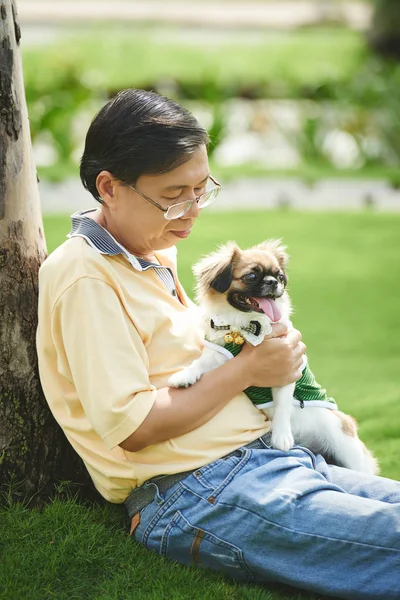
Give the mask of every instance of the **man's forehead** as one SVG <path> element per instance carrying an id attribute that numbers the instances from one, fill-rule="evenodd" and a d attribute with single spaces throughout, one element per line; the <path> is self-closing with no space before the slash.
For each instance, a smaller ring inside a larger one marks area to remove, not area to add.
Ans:
<path id="1" fill-rule="evenodd" d="M 194 153 L 189 159 L 174 169 L 162 175 L 163 185 L 166 189 L 175 189 L 194 186 L 206 182 L 210 174 L 207 153 L 205 148 L 201 148 Z"/>
<path id="2" fill-rule="evenodd" d="M 140 179 L 151 187 L 158 190 L 167 191 L 182 189 L 186 187 L 194 187 L 204 182 L 206 182 L 210 174 L 206 149 L 201 148 L 194 153 L 189 159 L 174 169 L 165 173 L 140 175 Z"/>

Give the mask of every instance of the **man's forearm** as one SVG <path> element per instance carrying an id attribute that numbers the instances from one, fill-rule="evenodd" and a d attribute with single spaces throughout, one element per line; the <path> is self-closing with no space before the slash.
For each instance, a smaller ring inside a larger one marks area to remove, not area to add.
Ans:
<path id="1" fill-rule="evenodd" d="M 138 451 L 152 444 L 174 438 L 196 429 L 208 421 L 216 414 L 236 395 L 248 386 L 246 362 L 245 358 L 238 356 L 219 367 L 203 375 L 199 381 L 189 388 L 163 388 L 157 391 L 155 403 L 144 421 L 136 431 L 120 445 L 123 449 L 133 452 Z"/>
<path id="2" fill-rule="evenodd" d="M 258 347 L 246 343 L 241 353 L 221 366 L 203 375 L 197 383 L 186 389 L 165 388 L 158 390 L 154 404 L 149 413 L 139 428 L 120 445 L 125 450 L 136 452 L 150 445 L 183 435 L 199 427 L 208 421 L 216 414 L 235 396 L 249 386 L 264 387 L 281 387 L 297 381 L 302 375 L 303 355 L 306 348 L 298 331 L 293 329 L 287 335 L 265 339 Z"/>

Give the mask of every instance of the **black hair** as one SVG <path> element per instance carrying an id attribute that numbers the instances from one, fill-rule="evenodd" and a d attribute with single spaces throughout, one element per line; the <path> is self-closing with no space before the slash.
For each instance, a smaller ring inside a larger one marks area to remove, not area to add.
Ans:
<path id="1" fill-rule="evenodd" d="M 110 171 L 114 177 L 128 184 L 135 185 L 137 179 L 144 174 L 155 174 L 167 172 L 186 162 L 199 147 L 209 143 L 208 134 L 189 111 L 175 101 L 155 93 L 143 90 L 129 89 L 120 92 L 102 108 L 94 118 L 86 135 L 85 146 L 80 165 L 80 175 L 83 186 L 102 204 L 96 185 L 96 178 L 102 170 Z"/>

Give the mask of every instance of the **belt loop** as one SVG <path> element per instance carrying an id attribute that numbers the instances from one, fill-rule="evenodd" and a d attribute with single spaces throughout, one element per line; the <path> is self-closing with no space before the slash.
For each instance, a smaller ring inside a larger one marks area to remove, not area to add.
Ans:
<path id="1" fill-rule="evenodd" d="M 268 432 L 259 438 L 264 447 L 268 449 L 271 449 L 271 432 Z"/>
<path id="2" fill-rule="evenodd" d="M 157 504 L 160 505 L 164 502 L 164 498 L 161 495 L 158 487 L 156 483 L 152 481 L 147 481 L 143 484 L 145 488 L 149 488 L 153 486 L 155 489 L 155 497 L 154 497 Z"/>

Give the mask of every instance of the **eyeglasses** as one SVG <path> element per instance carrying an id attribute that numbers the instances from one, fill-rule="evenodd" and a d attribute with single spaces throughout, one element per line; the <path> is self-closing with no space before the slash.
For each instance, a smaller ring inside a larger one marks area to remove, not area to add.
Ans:
<path id="1" fill-rule="evenodd" d="M 189 199 L 169 206 L 168 208 L 164 208 L 159 204 L 135 188 L 134 186 L 127 184 L 129 188 L 133 190 L 146 200 L 162 211 L 163 211 L 165 220 L 173 220 L 182 217 L 190 211 L 195 201 L 197 203 L 199 208 L 203 208 L 211 204 L 216 198 L 222 186 L 210 175 L 209 178 L 216 187 L 214 187 L 194 199 Z"/>

